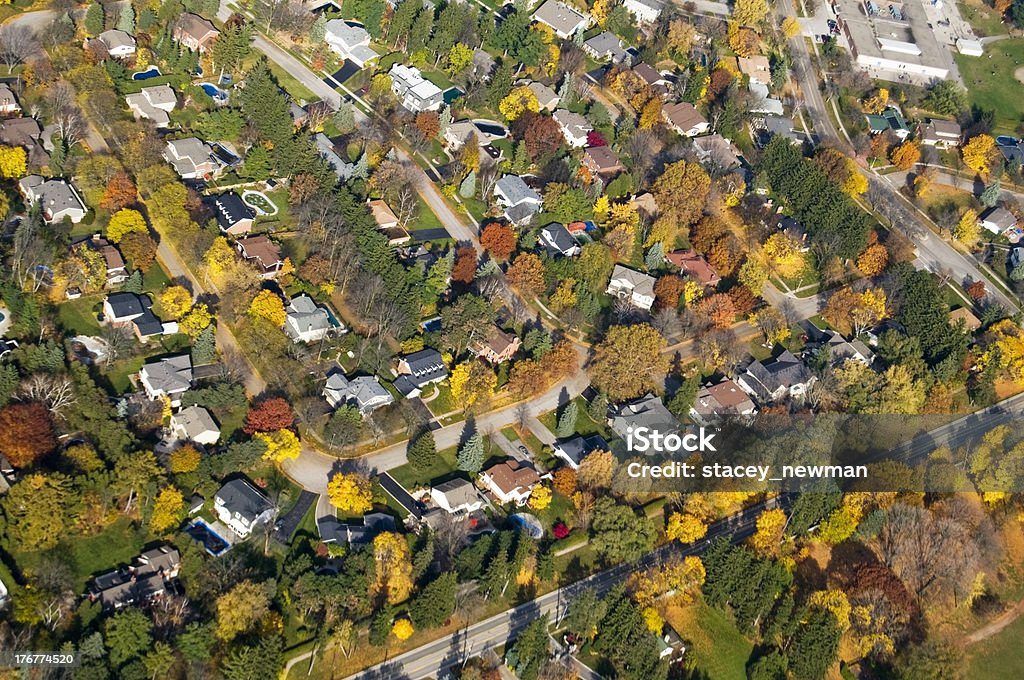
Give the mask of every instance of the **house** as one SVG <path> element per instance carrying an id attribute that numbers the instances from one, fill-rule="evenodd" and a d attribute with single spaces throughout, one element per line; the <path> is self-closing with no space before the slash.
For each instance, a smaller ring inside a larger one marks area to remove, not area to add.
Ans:
<path id="1" fill-rule="evenodd" d="M 478 48 L 474 50 L 471 64 L 472 68 L 472 74 L 478 77 L 484 84 L 489 83 L 497 66 L 496 59 L 485 50 Z"/>
<path id="2" fill-rule="evenodd" d="M 93 602 L 99 602 L 106 611 L 116 610 L 138 603 L 147 604 L 159 598 L 165 593 L 169 583 L 178 577 L 181 562 L 179 552 L 171 546 L 163 545 L 142 553 L 131 566 L 103 574 L 94 578 L 87 593 L 88 599 Z"/>
<path id="3" fill-rule="evenodd" d="M 203 53 L 208 49 L 219 34 L 219 32 L 209 20 L 192 13 L 186 12 L 181 15 L 174 27 L 172 34 L 173 39 L 192 51 Z"/>
<path id="4" fill-rule="evenodd" d="M 454 478 L 431 488 L 430 497 L 436 505 L 451 514 L 463 513 L 468 514 L 480 510 L 483 506 L 483 501 L 472 483 L 462 478 Z"/>
<path id="5" fill-rule="evenodd" d="M 672 252 L 665 256 L 666 261 L 679 268 L 681 272 L 687 274 L 699 284 L 705 287 L 712 287 L 717 286 L 721 278 L 705 258 L 694 250 L 681 250 Z"/>
<path id="6" fill-rule="evenodd" d="M 110 56 L 116 58 L 123 58 L 131 56 L 136 53 L 136 41 L 131 35 L 124 31 L 115 29 L 102 32 L 97 36 L 97 40 L 101 42 Z"/>
<path id="7" fill-rule="evenodd" d="M 663 405 L 661 398 L 654 394 L 649 394 L 639 399 L 625 403 L 612 409 L 608 422 L 611 429 L 621 438 L 625 440 L 632 428 L 646 427 L 664 434 L 675 432 L 679 429 L 679 422 L 671 412 Z"/>
<path id="8" fill-rule="evenodd" d="M 178 175 L 183 179 L 197 179 L 215 177 L 224 167 L 214 154 L 212 147 L 205 142 L 194 137 L 182 139 L 168 140 L 163 155 L 164 159 L 171 164 Z"/>
<path id="9" fill-rule="evenodd" d="M 807 366 L 787 349 L 775 360 L 766 364 L 759 361 L 752 362 L 743 374 L 736 379 L 737 384 L 750 395 L 763 402 L 775 402 L 790 398 L 801 399 L 816 379 Z"/>
<path id="10" fill-rule="evenodd" d="M 149 399 L 161 399 L 168 396 L 172 407 L 180 407 L 180 396 L 192 386 L 193 372 L 190 354 L 183 354 L 160 359 L 155 362 L 144 364 L 138 376 Z"/>
<path id="11" fill-rule="evenodd" d="M 614 65 L 628 60 L 629 56 L 620 39 L 609 31 L 605 31 L 587 40 L 583 44 L 583 50 L 594 59 L 598 61 L 611 61 Z"/>
<path id="12" fill-rule="evenodd" d="M 540 194 L 528 186 L 522 178 L 516 175 L 505 175 L 495 183 L 494 196 L 497 202 L 505 208 L 504 215 L 511 223 L 521 226 L 528 223 L 536 213 L 541 212 L 543 200 Z"/>
<path id="13" fill-rule="evenodd" d="M 333 141 L 323 133 L 321 132 L 314 135 L 313 139 L 319 155 L 334 171 L 340 181 L 346 181 L 350 179 L 357 164 L 344 161 L 338 154 L 335 148 Z"/>
<path id="14" fill-rule="evenodd" d="M 479 130 L 473 122 L 467 120 L 452 123 L 445 131 L 443 137 L 448 146 L 449 150 L 456 151 L 462 148 L 471 139 L 475 137 L 479 146 L 487 143 L 479 136 Z"/>
<path id="15" fill-rule="evenodd" d="M 950 326 L 957 327 L 960 322 L 963 321 L 963 330 L 970 333 L 979 329 L 983 323 L 967 308 L 961 307 L 950 312 L 949 319 Z"/>
<path id="16" fill-rule="evenodd" d="M 399 224 L 399 219 L 390 207 L 384 200 L 377 199 L 375 200 L 370 200 L 367 204 L 380 230 L 388 237 L 389 245 L 395 246 L 402 245 L 410 241 L 411 237 L 407 230 Z"/>
<path id="17" fill-rule="evenodd" d="M 496 326 L 492 326 L 483 340 L 473 339 L 468 348 L 479 357 L 493 364 L 499 364 L 510 360 L 520 348 L 521 342 L 519 337 L 511 333 L 506 332 Z"/>
<path id="18" fill-rule="evenodd" d="M 874 354 L 870 348 L 857 338 L 848 341 L 840 334 L 833 330 L 825 331 L 825 340 L 821 345 L 821 351 L 828 351 L 833 365 L 840 365 L 849 359 L 869 366 L 874 362 Z"/>
<path id="19" fill-rule="evenodd" d="M 540 482 L 540 477 L 534 468 L 526 466 L 515 460 L 510 459 L 485 469 L 480 474 L 480 481 L 496 498 L 501 504 L 514 503 L 520 507 L 527 502 L 534 486 Z"/>
<path id="20" fill-rule="evenodd" d="M 751 102 L 748 106 L 748 111 L 755 113 L 766 114 L 776 116 L 782 116 L 784 113 L 784 106 L 781 100 L 770 96 L 768 85 L 752 82 L 748 85 L 748 89 L 751 94 Z"/>
<path id="21" fill-rule="evenodd" d="M 594 174 L 608 176 L 615 175 L 625 170 L 625 169 L 616 153 L 607 146 L 599 146 L 597 147 L 589 147 L 584 150 L 582 164 Z"/>
<path id="22" fill-rule="evenodd" d="M 669 83 L 665 76 L 652 66 L 646 63 L 639 63 L 632 67 L 631 71 L 659 94 L 663 95 L 667 94 L 667 87 Z"/>
<path id="23" fill-rule="evenodd" d="M 312 298 L 304 293 L 292 298 L 286 308 L 286 320 L 284 328 L 285 332 L 295 343 L 302 342 L 306 343 L 318 341 L 334 331 L 343 327 L 325 307 L 317 304 Z"/>
<path id="24" fill-rule="evenodd" d="M 236 242 L 236 249 L 243 259 L 256 267 L 264 279 L 274 278 L 284 265 L 280 248 L 264 234 L 241 239 Z"/>
<path id="25" fill-rule="evenodd" d="M 655 197 L 649 191 L 641 194 L 636 195 L 629 201 L 628 205 L 633 209 L 652 219 L 656 217 L 659 213 L 659 209 Z"/>
<path id="26" fill-rule="evenodd" d="M 425 79 L 417 68 L 396 63 L 389 72 L 392 82 L 392 91 L 406 109 L 414 113 L 426 111 L 437 111 L 444 103 L 442 89 L 430 81 Z"/>
<path id="27" fill-rule="evenodd" d="M 333 409 L 343 405 L 351 405 L 357 407 L 362 414 L 366 415 L 377 409 L 393 403 L 394 398 L 390 392 L 382 386 L 376 376 L 361 376 L 349 379 L 341 372 L 336 370 L 329 375 L 322 394 Z"/>
<path id="28" fill-rule="evenodd" d="M 751 117 L 749 124 L 752 137 L 757 145 L 763 148 L 775 136 L 781 136 L 789 140 L 791 144 L 802 144 L 803 136 L 796 128 L 792 118 L 779 115 L 767 115 Z"/>
<path id="29" fill-rule="evenodd" d="M 559 38 L 568 39 L 580 31 L 586 29 L 590 22 L 590 17 L 567 5 L 556 0 L 548 0 L 535 11 L 533 15 L 534 20 L 550 27 Z"/>
<path id="30" fill-rule="evenodd" d="M 106 286 L 111 287 L 122 283 L 127 280 L 128 274 L 124 260 L 118 248 L 112 244 L 99 233 L 92 236 L 71 241 L 74 248 L 83 247 L 95 251 L 103 258 L 106 268 Z"/>
<path id="31" fill-rule="evenodd" d="M 700 162 L 706 164 L 712 164 L 722 170 L 731 170 L 741 166 L 740 151 L 731 141 L 716 133 L 715 134 L 698 137 L 693 140 L 694 149 Z"/>
<path id="32" fill-rule="evenodd" d="M 0 121 L 0 139 L 6 146 L 21 147 L 28 149 L 38 144 L 41 136 L 41 129 L 38 123 L 34 118 L 26 117 L 20 117 Z"/>
<path id="33" fill-rule="evenodd" d="M 884 133 L 891 130 L 899 140 L 903 141 L 912 133 L 901 113 L 897 108 L 889 107 L 879 114 L 869 114 L 865 116 L 868 124 L 870 134 L 875 135 Z"/>
<path id="34" fill-rule="evenodd" d="M 998 234 L 1017 226 L 1017 218 L 1010 212 L 1004 208 L 1000 207 L 992 207 L 981 214 L 979 222 L 982 227 L 993 233 Z"/>
<path id="35" fill-rule="evenodd" d="M 364 27 L 338 19 L 332 19 L 326 22 L 324 39 L 327 45 L 343 59 L 350 61 L 360 68 L 379 56 L 370 46 L 370 36 Z"/>
<path id="36" fill-rule="evenodd" d="M 699 425 L 708 425 L 721 416 L 741 416 L 752 415 L 756 413 L 756 406 L 747 394 L 731 379 L 724 379 L 713 385 L 709 384 L 700 388 L 689 411 L 690 418 Z"/>
<path id="37" fill-rule="evenodd" d="M 616 263 L 606 293 L 627 301 L 636 308 L 650 310 L 653 305 L 655 298 L 654 290 L 655 278 L 617 264 Z"/>
<path id="38" fill-rule="evenodd" d="M 388 514 L 377 512 L 364 514 L 361 525 L 350 522 L 340 522 L 335 516 L 328 516 L 320 517 L 316 520 L 318 532 L 323 543 L 349 546 L 355 548 L 370 544 L 376 536 L 384 532 L 392 532 L 396 530 L 394 518 Z"/>
<path id="39" fill-rule="evenodd" d="M 0 83 L 0 114 L 13 114 L 20 113 L 22 110 L 14 93 L 6 83 Z"/>
<path id="40" fill-rule="evenodd" d="M 103 307 L 103 321 L 116 327 L 126 327 L 130 325 L 136 337 L 144 344 L 150 338 L 169 332 L 176 332 L 176 323 L 163 324 L 151 311 L 152 301 L 147 295 L 142 295 L 126 292 L 109 294 L 104 300 Z"/>
<path id="41" fill-rule="evenodd" d="M 126 95 L 125 100 L 135 119 L 151 119 L 158 128 L 166 128 L 170 125 L 169 113 L 175 109 L 177 102 L 177 97 L 173 89 L 166 84 L 143 88 L 139 92 Z"/>
<path id="42" fill-rule="evenodd" d="M 30 175 L 21 179 L 18 183 L 19 188 L 29 206 L 39 205 L 45 222 L 50 224 L 67 219 L 76 224 L 84 219 L 87 211 L 84 203 L 72 185 L 64 180 L 56 178 L 46 179 L 38 175 Z"/>
<path id="43" fill-rule="evenodd" d="M 235 236 L 247 234 L 252 228 L 255 215 L 255 211 L 245 203 L 237 193 L 231 191 L 213 197 L 211 202 L 216 212 L 216 217 L 220 231 Z"/>
<path id="44" fill-rule="evenodd" d="M 668 126 L 678 134 L 687 137 L 694 137 L 707 133 L 710 128 L 708 121 L 699 113 L 693 105 L 687 102 L 681 102 L 665 106 L 662 110 L 663 117 Z"/>
<path id="45" fill-rule="evenodd" d="M 624 0 L 622 6 L 628 11 L 634 15 L 639 22 L 646 23 L 654 23 L 660 15 L 664 4 L 661 0 Z"/>
<path id="46" fill-rule="evenodd" d="M 448 376 L 448 370 L 444 363 L 440 352 L 434 349 L 426 349 L 401 357 L 398 362 L 397 369 L 398 378 L 394 382 L 394 386 L 407 398 L 413 398 L 419 395 L 422 388 L 429 384 L 445 380 Z"/>
<path id="47" fill-rule="evenodd" d="M 270 499 L 246 479 L 238 478 L 225 483 L 216 494 L 214 500 L 214 509 L 219 519 L 241 538 L 246 538 L 259 525 L 269 523 L 274 516 L 275 508 Z"/>
<path id="48" fill-rule="evenodd" d="M 556 442 L 553 447 L 553 452 L 555 456 L 562 459 L 568 466 L 574 470 L 578 469 L 580 463 L 586 456 L 595 451 L 611 451 L 608 443 L 598 433 L 587 436 L 580 435 L 564 441 Z"/>
<path id="49" fill-rule="evenodd" d="M 532 80 L 527 86 L 537 99 L 540 110 L 554 111 L 559 103 L 560 98 L 556 92 L 551 88 L 541 83 Z"/>
<path id="50" fill-rule="evenodd" d="M 960 125 L 954 121 L 950 121 L 938 119 L 931 119 L 926 123 L 919 124 L 918 134 L 922 144 L 945 150 L 960 146 L 962 131 Z"/>
<path id="51" fill-rule="evenodd" d="M 194 405 L 183 409 L 171 416 L 170 421 L 170 430 L 175 437 L 180 440 L 189 441 L 208 446 L 214 445 L 218 442 L 221 432 L 213 418 L 207 409 L 198 405 Z"/>
<path id="52" fill-rule="evenodd" d="M 539 240 L 546 251 L 553 257 L 559 256 L 572 257 L 578 255 L 581 251 L 579 244 L 563 224 L 558 222 L 549 224 L 540 231 Z"/>
<path id="53" fill-rule="evenodd" d="M 553 118 L 558 125 L 566 142 L 572 147 L 579 148 L 586 146 L 589 134 L 594 128 L 585 117 L 579 114 L 563 109 L 558 109 L 553 113 Z"/>
<path id="54" fill-rule="evenodd" d="M 771 80 L 770 63 L 767 57 L 762 55 L 755 55 L 748 57 L 737 57 L 737 64 L 739 69 L 742 74 L 748 76 L 750 82 L 766 86 L 770 84 Z"/>

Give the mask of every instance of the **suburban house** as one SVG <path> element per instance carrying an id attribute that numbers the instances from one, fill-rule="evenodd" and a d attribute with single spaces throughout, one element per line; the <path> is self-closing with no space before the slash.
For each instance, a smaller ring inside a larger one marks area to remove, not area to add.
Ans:
<path id="1" fill-rule="evenodd" d="M 46 179 L 38 175 L 30 175 L 19 180 L 18 185 L 21 192 L 29 206 L 40 205 L 44 221 L 49 224 L 62 221 L 67 219 L 76 224 L 80 222 L 85 218 L 87 211 L 84 203 L 72 185 L 64 180 L 56 178 Z"/>
<path id="2" fill-rule="evenodd" d="M 468 514 L 480 510 L 483 506 L 483 501 L 472 483 L 462 478 L 454 478 L 431 488 L 430 497 L 436 505 L 451 514 L 463 513 Z"/>
<path id="3" fill-rule="evenodd" d="M 283 267 L 283 260 L 279 246 L 272 241 L 265 235 L 259 235 L 241 239 L 236 242 L 236 249 L 243 259 L 256 267 L 264 279 L 274 278 Z"/>
<path id="4" fill-rule="evenodd" d="M 434 349 L 425 349 L 399 358 L 397 369 L 398 377 L 393 384 L 406 398 L 413 398 L 419 396 L 421 389 L 427 385 L 445 380 L 448 376 L 448 370 L 444 363 L 440 352 Z"/>
<path id="5" fill-rule="evenodd" d="M 572 147 L 581 148 L 587 145 L 589 133 L 594 129 L 585 117 L 579 114 L 563 109 L 559 109 L 554 112 L 552 117 L 558 125 L 566 142 Z"/>
<path id="6" fill-rule="evenodd" d="M 351 178 L 353 172 L 356 164 L 344 161 L 338 153 L 331 139 L 325 134 L 321 132 L 314 135 L 313 139 L 320 157 L 333 169 L 339 180 L 346 181 Z"/>
<path id="7" fill-rule="evenodd" d="M 163 545 L 142 553 L 131 566 L 96 576 L 86 593 L 90 602 L 99 602 L 104 610 L 111 611 L 135 604 L 148 604 L 164 595 L 170 582 L 177 578 L 180 568 L 180 553 L 170 545 Z"/>
<path id="8" fill-rule="evenodd" d="M 583 44 L 583 50 L 594 59 L 598 61 L 610 61 L 615 64 L 627 61 L 629 56 L 620 39 L 609 31 L 605 31 L 587 40 Z"/>
<path id="9" fill-rule="evenodd" d="M 390 392 L 382 386 L 376 376 L 361 376 L 349 379 L 340 371 L 336 370 L 328 376 L 323 393 L 326 400 L 334 409 L 344 405 L 351 405 L 357 407 L 364 416 L 379 408 L 393 403 L 394 398 Z"/>
<path id="10" fill-rule="evenodd" d="M 784 114 L 784 106 L 781 100 L 770 96 L 768 85 L 757 82 L 751 82 L 748 86 L 748 90 L 752 96 L 752 100 L 747 109 L 752 113 L 771 114 L 769 115 L 780 116 Z"/>
<path id="11" fill-rule="evenodd" d="M 198 179 L 214 177 L 222 170 L 223 166 L 214 154 L 211 146 L 205 142 L 194 137 L 167 141 L 163 156 L 182 179 Z"/>
<path id="12" fill-rule="evenodd" d="M 608 443 L 598 433 L 587 436 L 579 435 L 567 440 L 556 442 L 553 446 L 553 452 L 556 457 L 560 458 L 570 467 L 574 470 L 578 469 L 580 463 L 586 456 L 595 451 L 611 451 Z"/>
<path id="13" fill-rule="evenodd" d="M 563 224 L 555 222 L 549 224 L 542 229 L 539 236 L 539 240 L 547 252 L 552 256 L 558 256 L 573 257 L 580 254 L 581 250 L 580 245 Z"/>
<path id="14" fill-rule="evenodd" d="M 216 212 L 216 217 L 220 231 L 235 236 L 247 234 L 252 228 L 255 215 L 255 211 L 245 203 L 237 193 L 230 191 L 213 197 L 211 203 Z"/>
<path id="15" fill-rule="evenodd" d="M 0 114 L 6 115 L 20 113 L 22 110 L 14 93 L 6 83 L 0 83 Z"/>
<path id="16" fill-rule="evenodd" d="M 756 413 L 756 406 L 749 396 L 732 379 L 724 379 L 713 385 L 709 384 L 701 387 L 697 394 L 689 413 L 690 418 L 699 425 L 708 425 L 721 416 L 741 416 L 752 415 Z"/>
<path id="17" fill-rule="evenodd" d="M 580 31 L 586 29 L 590 22 L 590 17 L 567 5 L 555 0 L 548 0 L 535 11 L 533 15 L 534 20 L 550 27 L 559 38 L 568 39 Z"/>
<path id="18" fill-rule="evenodd" d="M 166 128 L 170 125 L 169 112 L 174 110 L 177 104 L 177 96 L 173 89 L 166 84 L 143 88 L 139 92 L 126 95 L 124 99 L 136 120 L 143 119 L 152 120 L 158 128 Z"/>
<path id="19" fill-rule="evenodd" d="M 33 118 L 29 117 L 8 118 L 0 121 L 0 141 L 9 146 L 25 148 L 31 154 L 33 148 L 39 145 L 39 141 L 41 137 L 41 129 L 38 122 Z"/>
<path id="20" fill-rule="evenodd" d="M 1004 208 L 1000 207 L 992 207 L 981 214 L 979 220 L 980 226 L 993 233 L 998 234 L 1017 226 L 1017 219 L 1011 212 Z"/>
<path id="21" fill-rule="evenodd" d="M 332 19 L 326 22 L 326 30 L 324 39 L 328 46 L 343 59 L 350 61 L 361 68 L 379 56 L 370 46 L 370 34 L 361 26 L 338 19 Z"/>
<path id="22" fill-rule="evenodd" d="M 539 193 L 527 185 L 519 175 L 505 175 L 495 183 L 494 196 L 497 202 L 505 208 L 504 215 L 511 223 L 521 226 L 529 222 L 535 214 L 542 210 L 543 199 Z"/>
<path id="23" fill-rule="evenodd" d="M 973 332 L 980 328 L 982 324 L 980 319 L 967 308 L 960 307 L 950 312 L 949 319 L 949 324 L 955 328 L 962 320 L 963 324 L 963 331 L 969 333 Z"/>
<path id="24" fill-rule="evenodd" d="M 931 119 L 926 123 L 920 124 L 918 130 L 919 139 L 922 144 L 945 150 L 960 146 L 962 131 L 960 125 L 954 121 L 950 121 L 938 119 Z"/>
<path id="25" fill-rule="evenodd" d="M 664 106 L 661 112 L 667 125 L 677 133 L 686 137 L 694 137 L 707 133 L 710 128 L 710 124 L 696 109 L 693 105 L 687 102 L 681 102 Z"/>
<path id="26" fill-rule="evenodd" d="M 625 170 L 625 169 L 616 153 L 609 146 L 588 147 L 583 151 L 582 165 L 595 174 L 608 176 L 615 175 Z"/>
<path id="27" fill-rule="evenodd" d="M 867 114 L 866 117 L 868 124 L 870 134 L 874 135 L 892 131 L 898 139 L 902 141 L 911 135 L 911 131 L 900 111 L 894 107 L 890 107 L 878 114 Z"/>
<path id="28" fill-rule="evenodd" d="M 192 51 L 203 53 L 208 49 L 219 34 L 219 32 L 211 22 L 204 18 L 195 14 L 187 12 L 181 15 L 174 27 L 172 35 L 173 39 Z"/>
<path id="29" fill-rule="evenodd" d="M 492 326 L 483 340 L 473 340 L 468 347 L 478 356 L 493 364 L 499 364 L 510 360 L 518 350 L 521 344 L 520 338 L 514 334 L 506 332 L 496 326 Z"/>
<path id="30" fill-rule="evenodd" d="M 742 56 L 737 58 L 737 64 L 741 74 L 748 76 L 750 82 L 768 86 L 771 81 L 770 63 L 768 57 L 761 55 L 755 55 L 747 57 Z"/>
<path id="31" fill-rule="evenodd" d="M 718 285 L 721 279 L 715 270 L 705 258 L 694 250 L 681 250 L 672 252 L 665 256 L 666 261 L 680 269 L 681 273 L 685 274 L 704 287 L 714 287 Z"/>
<path id="32" fill-rule="evenodd" d="M 484 470 L 480 472 L 480 481 L 496 498 L 501 504 L 512 503 L 521 506 L 527 502 L 534 486 L 540 482 L 540 477 L 534 468 L 523 465 L 518 461 L 509 459 Z"/>
<path id="33" fill-rule="evenodd" d="M 625 440 L 631 428 L 646 427 L 668 434 L 679 429 L 679 422 L 675 417 L 663 404 L 661 398 L 654 394 L 649 394 L 641 398 L 623 404 L 612 409 L 608 421 L 610 428 L 621 438 Z"/>
<path id="34" fill-rule="evenodd" d="M 668 95 L 668 87 L 670 83 L 661 72 L 649 64 L 645 63 L 639 63 L 632 67 L 631 72 L 638 76 L 658 94 L 662 96 Z"/>
<path id="35" fill-rule="evenodd" d="M 214 500 L 214 509 L 219 519 L 241 538 L 246 538 L 259 524 L 267 524 L 272 520 L 275 510 L 274 506 L 264 494 L 246 479 L 238 478 L 225 483 L 216 494 Z"/>
<path id="36" fill-rule="evenodd" d="M 392 246 L 403 245 L 411 240 L 411 236 L 406 229 L 400 226 L 399 219 L 386 201 L 379 199 L 367 201 L 368 207 L 380 231 L 384 233 Z"/>
<path id="37" fill-rule="evenodd" d="M 346 545 L 355 548 L 370 544 L 375 537 L 381 533 L 395 531 L 396 527 L 394 518 L 388 514 L 377 512 L 364 514 L 361 525 L 350 522 L 340 522 L 336 517 L 330 516 L 319 517 L 316 521 L 318 532 L 322 541 L 327 544 Z"/>
<path id="38" fill-rule="evenodd" d="M 170 421 L 170 431 L 179 440 L 189 441 L 208 446 L 214 445 L 218 442 L 221 432 L 213 418 L 207 409 L 198 405 L 194 405 L 183 409 L 171 416 Z"/>
<path id="39" fill-rule="evenodd" d="M 613 271 L 606 293 L 627 301 L 635 307 L 646 310 L 650 310 L 655 300 L 654 285 L 656 281 L 654 277 L 616 264 Z"/>
<path id="40" fill-rule="evenodd" d="M 148 296 L 128 292 L 112 293 L 104 299 L 103 308 L 104 322 L 116 327 L 126 327 L 130 325 L 135 335 L 141 342 L 145 342 L 150 338 L 160 335 L 167 331 L 176 332 L 177 324 L 173 322 L 169 323 L 167 329 L 151 311 L 152 301 Z"/>
<path id="41" fill-rule="evenodd" d="M 447 145 L 449 150 L 456 151 L 460 149 L 468 142 L 475 137 L 479 146 L 486 143 L 479 135 L 479 131 L 477 127 L 472 121 L 465 120 L 452 123 L 443 133 L 443 138 Z"/>
<path id="42" fill-rule="evenodd" d="M 96 38 L 104 47 L 111 57 L 120 58 L 128 57 L 136 53 L 136 41 L 131 35 L 124 31 L 116 29 L 101 32 Z"/>
<path id="43" fill-rule="evenodd" d="M 693 141 L 694 150 L 701 163 L 712 165 L 722 170 L 731 170 L 741 166 L 740 151 L 731 141 L 716 133 L 711 135 L 697 137 Z"/>
<path id="44" fill-rule="evenodd" d="M 763 402 L 776 402 L 788 398 L 801 399 L 816 380 L 809 368 L 789 351 L 785 350 L 777 359 L 768 363 L 753 361 L 742 374 L 736 378 L 737 384 L 750 395 Z"/>
<path id="45" fill-rule="evenodd" d="M 190 354 L 184 354 L 175 356 L 166 357 L 144 365 L 139 374 L 139 379 L 149 399 L 161 399 L 168 396 L 172 407 L 180 407 L 180 396 L 191 387 L 193 376 Z"/>
<path id="46" fill-rule="evenodd" d="M 415 67 L 396 64 L 391 69 L 389 73 L 392 80 L 392 91 L 406 109 L 414 113 L 438 110 L 444 103 L 442 89 L 432 82 L 424 78 L 419 70 Z"/>
<path id="47" fill-rule="evenodd" d="M 560 98 L 556 92 L 551 88 L 541 83 L 532 80 L 527 86 L 537 99 L 540 110 L 554 111 L 559 103 Z"/>
<path id="48" fill-rule="evenodd" d="M 654 23 L 660 16 L 663 4 L 660 0 L 624 0 L 622 6 L 636 17 L 637 20 L 644 23 Z"/>
<path id="49" fill-rule="evenodd" d="M 72 241 L 72 246 L 76 248 L 80 247 L 87 248 L 96 252 L 103 258 L 106 268 L 106 286 L 110 287 L 121 284 L 129 277 L 123 257 L 118 249 L 99 233 L 92 236 L 78 239 Z"/>
<path id="50" fill-rule="evenodd" d="M 853 360 L 869 366 L 874 362 L 874 352 L 859 339 L 847 340 L 835 330 L 825 331 L 825 340 L 821 345 L 819 351 L 829 351 L 832 365 L 839 365 L 848 360 Z"/>
<path id="51" fill-rule="evenodd" d="M 344 328 L 324 306 L 318 305 L 312 298 L 305 294 L 301 294 L 291 299 L 286 308 L 286 321 L 284 327 L 285 332 L 295 343 L 302 342 L 306 343 L 319 341 L 336 329 Z"/>
<path id="52" fill-rule="evenodd" d="M 757 145 L 763 148 L 775 136 L 782 136 L 789 140 L 791 144 L 799 144 L 803 142 L 803 135 L 796 129 L 793 118 L 779 115 L 764 115 L 751 117 L 749 124 L 752 137 Z"/>

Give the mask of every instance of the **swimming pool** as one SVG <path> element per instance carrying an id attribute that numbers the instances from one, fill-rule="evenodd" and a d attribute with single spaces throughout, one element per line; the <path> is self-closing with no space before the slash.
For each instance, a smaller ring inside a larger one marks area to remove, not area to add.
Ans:
<path id="1" fill-rule="evenodd" d="M 156 66 L 151 66 L 145 70 L 132 75 L 132 80 L 139 81 L 157 77 L 161 75 L 160 69 Z"/>
<path id="2" fill-rule="evenodd" d="M 227 102 L 230 94 L 226 91 L 219 88 L 211 83 L 200 83 L 199 86 L 202 90 L 219 104 L 223 104 Z"/>
<path id="3" fill-rule="evenodd" d="M 204 521 L 200 519 L 197 519 L 185 530 L 191 537 L 202 544 L 208 553 L 214 556 L 218 556 L 230 549 L 231 544 L 219 535 Z"/>
<path id="4" fill-rule="evenodd" d="M 1002 135 L 996 137 L 996 141 L 998 145 L 1003 146 L 1013 146 L 1017 145 L 1018 141 L 1015 137 Z"/>

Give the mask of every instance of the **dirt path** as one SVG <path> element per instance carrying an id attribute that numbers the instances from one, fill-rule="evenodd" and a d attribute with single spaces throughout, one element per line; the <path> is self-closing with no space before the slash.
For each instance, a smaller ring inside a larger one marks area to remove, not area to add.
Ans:
<path id="1" fill-rule="evenodd" d="M 973 633 L 967 636 L 964 640 L 965 647 L 989 638 L 999 633 L 1012 623 L 1024 613 L 1024 599 L 997 617 L 989 623 Z"/>

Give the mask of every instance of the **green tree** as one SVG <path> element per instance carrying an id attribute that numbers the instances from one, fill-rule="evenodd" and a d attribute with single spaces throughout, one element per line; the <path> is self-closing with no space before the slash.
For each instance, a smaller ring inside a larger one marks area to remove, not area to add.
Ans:
<path id="1" fill-rule="evenodd" d="M 536 680 L 543 665 L 549 658 L 548 618 L 546 614 L 527 626 L 509 648 L 505 658 L 507 664 L 520 680 Z"/>
<path id="2" fill-rule="evenodd" d="M 584 590 L 573 598 L 569 605 L 568 612 L 565 623 L 567 629 L 583 639 L 592 640 L 599 631 L 599 625 L 607 611 L 606 603 L 597 594 L 593 589 L 589 588 Z"/>
<path id="3" fill-rule="evenodd" d="M 595 505 L 592 526 L 593 537 L 591 543 L 599 555 L 608 563 L 634 562 L 653 548 L 656 535 L 655 527 L 649 518 L 638 515 L 629 507 L 616 504 L 613 500 L 607 497 L 600 497 Z"/>
<path id="4" fill-rule="evenodd" d="M 104 624 L 104 638 L 109 654 L 110 663 L 116 668 L 123 665 L 129 660 L 141 657 L 152 645 L 152 625 L 148 617 L 140 609 L 130 608 L 113 616 Z"/>
<path id="5" fill-rule="evenodd" d="M 86 33 L 91 36 L 95 36 L 104 31 L 105 19 L 105 13 L 103 5 L 97 1 L 89 4 L 84 17 L 83 24 Z"/>
<path id="6" fill-rule="evenodd" d="M 131 3 L 124 3 L 118 17 L 117 29 L 130 34 L 135 34 L 135 13 Z"/>
<path id="7" fill-rule="evenodd" d="M 565 407 L 558 420 L 555 435 L 561 438 L 571 437 L 575 432 L 576 425 L 579 413 L 578 407 L 575 401 L 571 401 Z"/>
<path id="8" fill-rule="evenodd" d="M 53 548 L 66 533 L 67 505 L 75 493 L 69 479 L 61 474 L 29 474 L 12 487 L 1 503 L 7 519 L 7 532 L 22 550 L 33 551 Z"/>
<path id="9" fill-rule="evenodd" d="M 607 613 L 600 622 L 594 646 L 597 651 L 608 658 L 615 667 L 617 677 L 627 680 L 665 680 L 669 666 L 660 657 L 657 638 L 647 626 L 640 608 L 632 602 L 621 587 L 616 587 L 606 598 Z"/>
<path id="10" fill-rule="evenodd" d="M 789 668 L 795 680 L 818 680 L 825 677 L 829 669 L 837 659 L 841 629 L 835 617 L 830 611 L 822 609 L 814 609 L 798 628 L 788 650 Z"/>
<path id="11" fill-rule="evenodd" d="M 443 624 L 454 612 L 456 601 L 457 581 L 455 572 L 445 572 L 429 583 L 413 600 L 410 606 L 410 613 L 415 624 L 420 629 L 437 627 Z"/>
<path id="12" fill-rule="evenodd" d="M 192 360 L 194 365 L 207 365 L 215 362 L 217 357 L 216 351 L 215 326 L 211 324 L 201 331 L 193 345 L 192 350 Z"/>
<path id="13" fill-rule="evenodd" d="M 262 181 L 270 178 L 272 171 L 272 160 L 270 154 L 267 148 L 261 145 L 255 145 L 246 156 L 243 166 L 238 170 L 241 177 L 255 181 Z"/>
<path id="14" fill-rule="evenodd" d="M 416 438 L 412 443 L 409 448 L 407 457 L 412 466 L 419 470 L 426 470 L 436 461 L 437 455 L 436 441 L 433 432 L 428 430 Z"/>
<path id="15" fill-rule="evenodd" d="M 944 115 L 955 116 L 967 108 L 967 93 L 959 84 L 952 80 L 938 80 L 930 88 L 923 102 L 925 108 Z"/>
<path id="16" fill-rule="evenodd" d="M 601 343 L 596 348 L 591 370 L 594 385 L 611 399 L 620 400 L 636 397 L 655 389 L 661 384 L 668 366 L 667 358 L 661 353 L 667 343 L 657 330 L 646 323 L 630 326 L 612 326 Z"/>
<path id="17" fill-rule="evenodd" d="M 456 459 L 457 469 L 471 473 L 477 473 L 481 470 L 484 460 L 484 446 L 482 436 L 479 432 L 474 432 L 466 441 L 458 451 Z"/>

